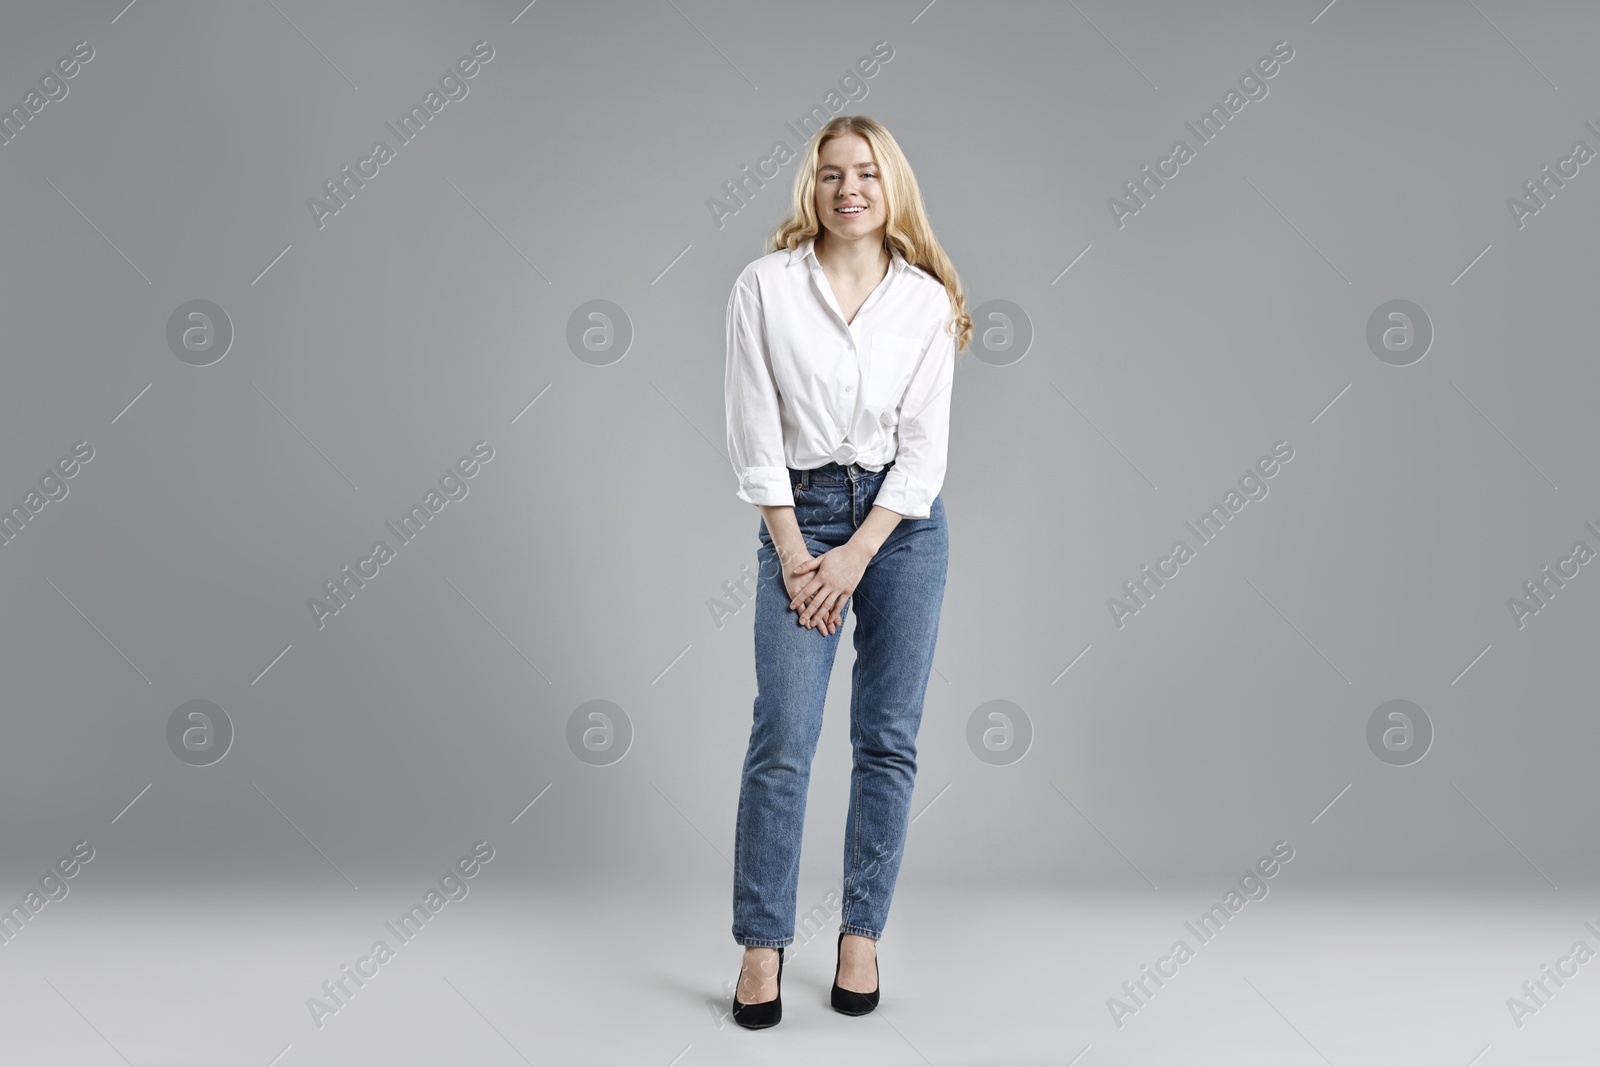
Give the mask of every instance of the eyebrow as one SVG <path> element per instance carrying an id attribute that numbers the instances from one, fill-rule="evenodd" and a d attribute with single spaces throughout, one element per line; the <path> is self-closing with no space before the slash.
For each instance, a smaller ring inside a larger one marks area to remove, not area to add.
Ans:
<path id="1" fill-rule="evenodd" d="M 873 167 L 877 166 L 876 162 L 868 161 L 851 164 L 852 167 L 860 168 Z M 818 170 L 840 170 L 845 169 L 833 164 L 822 164 Z"/>

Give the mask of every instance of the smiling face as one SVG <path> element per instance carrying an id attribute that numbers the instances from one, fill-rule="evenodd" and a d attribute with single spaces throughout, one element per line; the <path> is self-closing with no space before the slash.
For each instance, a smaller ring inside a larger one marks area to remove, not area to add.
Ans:
<path id="1" fill-rule="evenodd" d="M 867 140 L 859 134 L 847 134 L 830 139 L 820 147 L 815 194 L 815 209 L 820 223 L 828 233 L 836 235 L 842 240 L 851 241 L 876 235 L 881 238 L 886 227 L 887 215 L 879 169 Z"/>

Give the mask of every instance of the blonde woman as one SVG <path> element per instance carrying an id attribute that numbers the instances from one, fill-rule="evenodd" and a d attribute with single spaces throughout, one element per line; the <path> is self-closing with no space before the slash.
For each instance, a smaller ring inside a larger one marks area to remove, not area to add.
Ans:
<path id="1" fill-rule="evenodd" d="M 797 172 L 791 216 L 768 237 L 767 253 L 741 271 L 728 302 L 725 392 L 729 455 L 739 481 L 738 498 L 760 508 L 758 591 L 754 635 L 758 688 L 737 813 L 732 933 L 745 950 L 731 1014 L 743 1026 L 758 1030 L 780 1021 L 783 951 L 794 939 L 798 870 L 807 787 L 840 629 L 853 601 L 856 611 L 850 733 L 854 756 L 844 847 L 844 894 L 831 1005 L 844 1014 L 865 1015 L 879 1003 L 876 949 L 897 879 L 916 770 L 916 742 L 935 646 L 947 568 L 948 540 L 941 490 L 945 475 L 954 362 L 970 341 L 971 323 L 960 282 L 928 223 L 913 172 L 889 131 L 866 116 L 838 116 L 817 131 Z"/>

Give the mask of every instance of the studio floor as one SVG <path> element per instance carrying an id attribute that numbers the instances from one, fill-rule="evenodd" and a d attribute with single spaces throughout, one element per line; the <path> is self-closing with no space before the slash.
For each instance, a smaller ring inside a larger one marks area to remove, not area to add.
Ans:
<path id="1" fill-rule="evenodd" d="M 818 903 L 784 970 L 784 1022 L 768 1031 L 743 1031 L 725 1015 L 740 953 L 729 937 L 725 886 L 669 885 L 526 889 L 484 878 L 402 943 L 387 926 L 417 895 L 375 886 L 260 892 L 121 893 L 114 904 L 81 891 L 47 906 L 0 953 L 0 987 L 9 1010 L 0 1053 L 4 1064 L 295 1067 L 360 1064 L 636 1064 L 645 1067 L 700 1067 L 713 1064 L 1042 1065 L 1089 1067 L 1184 1064 L 1487 1067 L 1596 1063 L 1600 965 L 1571 956 L 1576 942 L 1600 948 L 1600 904 L 1581 890 L 1446 895 L 1433 891 L 1309 893 L 1285 885 L 1244 906 L 1204 942 L 1190 928 L 1216 895 L 1199 886 L 1113 893 L 979 890 L 904 884 L 879 949 L 883 998 L 877 1013 L 852 1019 L 828 1008 L 836 921 L 826 915 L 827 886 L 802 886 L 802 908 Z M 383 939 L 393 954 L 336 1004 L 324 990 Z M 1170 972 L 1160 987 L 1144 978 L 1146 964 Z M 1180 939 L 1193 953 L 1181 964 L 1169 955 Z M 1544 966 L 1575 973 L 1555 985 Z M 1511 997 L 1533 1009 L 1512 1017 Z"/>

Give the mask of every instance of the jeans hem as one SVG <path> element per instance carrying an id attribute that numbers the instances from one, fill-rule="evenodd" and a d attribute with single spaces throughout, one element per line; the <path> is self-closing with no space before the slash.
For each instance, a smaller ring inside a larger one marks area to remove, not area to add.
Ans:
<path id="1" fill-rule="evenodd" d="M 840 930 L 845 933 L 858 935 L 876 941 L 881 938 L 881 930 L 876 930 L 848 923 L 841 923 Z"/>
<path id="2" fill-rule="evenodd" d="M 759 947 L 774 948 L 787 947 L 793 944 L 795 937 L 791 936 L 784 939 L 764 939 L 735 936 L 735 941 L 743 947 Z"/>

